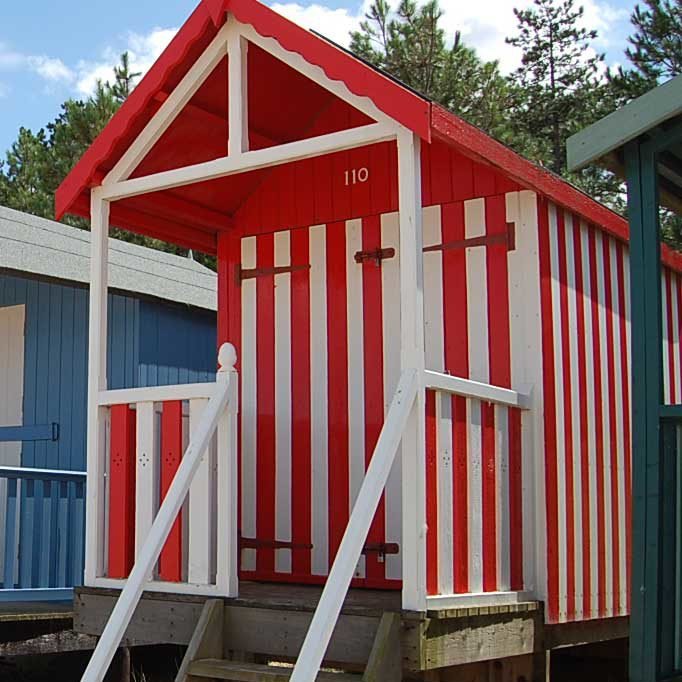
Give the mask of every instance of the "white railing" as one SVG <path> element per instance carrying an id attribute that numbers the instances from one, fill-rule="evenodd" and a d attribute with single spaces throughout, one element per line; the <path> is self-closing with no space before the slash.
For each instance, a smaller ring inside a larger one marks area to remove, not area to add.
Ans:
<path id="1" fill-rule="evenodd" d="M 522 410 L 530 409 L 530 397 L 512 390 L 426 370 L 421 373 L 413 369 L 403 373 L 389 410 L 342 540 L 292 674 L 291 682 L 314 682 L 319 671 L 334 630 L 378 505 L 412 412 L 420 403 L 416 399 L 419 391 L 432 390 Z M 411 551 L 408 547 L 403 546 L 403 552 Z M 403 450 L 403 457 L 410 455 Z M 417 503 L 425 504 L 423 499 Z"/>
<path id="2" fill-rule="evenodd" d="M 196 426 L 191 432 L 189 442 L 173 480 L 144 539 L 140 544 L 133 567 L 82 678 L 82 682 L 101 682 L 122 639 L 144 590 L 152 585 L 151 579 L 165 543 L 198 474 L 213 436 L 217 431 L 219 462 L 224 462 L 228 470 L 218 473 L 217 499 L 226 503 L 218 515 L 217 537 L 224 549 L 218 552 L 215 583 L 213 593 L 228 596 L 237 596 L 236 483 L 236 450 L 237 374 L 235 370 L 236 352 L 232 344 L 223 344 L 219 354 L 219 369 L 216 384 L 209 384 L 209 397 Z M 178 399 L 177 386 L 163 389 L 144 389 L 119 392 L 125 396 L 103 396 L 99 405 L 120 404 L 110 402 L 123 397 L 125 402 L 132 398 L 139 403 L 152 403 L 159 400 Z M 181 591 L 178 584 L 173 583 L 170 589 L 176 592 Z M 164 390 L 169 396 L 163 398 Z M 211 471 L 204 471 L 208 477 Z"/>
<path id="3" fill-rule="evenodd" d="M 424 388 L 434 394 L 427 410 L 427 434 L 432 448 L 431 495 L 435 493 L 436 509 L 432 513 L 435 523 L 427 522 L 435 537 L 436 551 L 427 553 L 427 564 L 436 563 L 436 584 L 431 586 L 426 600 L 428 609 L 445 609 L 473 605 L 480 606 L 505 605 L 529 599 L 526 585 L 532 584 L 534 539 L 527 523 L 534 518 L 533 495 L 524 490 L 533 479 L 532 443 L 528 437 L 530 422 L 522 417 L 531 406 L 531 396 L 510 389 L 427 370 L 424 374 Z M 460 539 L 467 552 L 457 551 Z"/>
<path id="4" fill-rule="evenodd" d="M 414 405 L 420 382 L 417 370 L 406 370 L 402 375 L 353 509 L 345 532 L 305 639 L 290 682 L 311 682 L 316 679 L 353 576 L 372 522 L 387 481 L 404 431 Z"/>

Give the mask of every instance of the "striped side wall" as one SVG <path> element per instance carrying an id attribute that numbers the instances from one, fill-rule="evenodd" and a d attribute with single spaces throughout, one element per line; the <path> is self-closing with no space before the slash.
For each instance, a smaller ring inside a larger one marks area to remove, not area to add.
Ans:
<path id="1" fill-rule="evenodd" d="M 547 618 L 552 623 L 627 614 L 629 605 L 631 471 L 630 464 L 630 357 L 629 267 L 627 246 L 567 212 L 540 199 L 539 204 L 539 223 L 544 373 L 545 504 L 547 553 L 546 576 Z"/>
<path id="2" fill-rule="evenodd" d="M 398 214 L 378 216 L 243 238 L 241 242 L 241 267 L 247 269 L 293 266 L 292 272 L 261 275 L 243 280 L 241 288 L 241 529 L 245 538 L 263 543 L 260 548 L 241 551 L 242 577 L 315 582 L 328 575 L 399 377 L 399 301 Z M 400 471 L 395 467 L 368 538 L 368 546 L 401 542 Z M 369 551 L 359 562 L 355 578 L 368 586 L 397 586 L 401 568 L 399 555 Z M 374 262 L 357 263 L 355 252 L 393 247 L 396 255 L 378 267 Z M 272 549 L 272 542 L 294 542 L 292 547 Z"/>

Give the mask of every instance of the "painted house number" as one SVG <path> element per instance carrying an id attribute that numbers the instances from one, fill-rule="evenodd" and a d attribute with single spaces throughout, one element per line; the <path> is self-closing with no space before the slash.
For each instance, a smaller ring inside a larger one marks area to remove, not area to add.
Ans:
<path id="1" fill-rule="evenodd" d="M 362 168 L 346 170 L 344 173 L 345 181 L 345 185 L 348 186 L 367 182 L 369 178 L 369 170 L 365 167 L 360 167 Z"/>

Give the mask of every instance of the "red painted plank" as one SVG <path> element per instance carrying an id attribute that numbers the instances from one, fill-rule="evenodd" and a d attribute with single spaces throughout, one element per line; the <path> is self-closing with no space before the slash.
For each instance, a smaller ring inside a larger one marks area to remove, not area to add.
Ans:
<path id="1" fill-rule="evenodd" d="M 438 484 L 437 471 L 438 463 L 437 440 L 436 405 L 436 393 L 432 391 L 426 391 L 426 449 L 426 520 L 427 526 L 426 549 L 427 556 L 426 563 L 426 586 L 428 595 L 435 595 L 439 594 L 438 537 L 439 532 L 438 523 Z"/>
<path id="2" fill-rule="evenodd" d="M 625 460 L 624 464 L 625 478 L 625 510 L 626 518 L 625 522 L 626 542 L 626 574 L 624 578 L 628 584 L 626 606 L 628 614 L 630 610 L 630 581 L 629 570 L 632 558 L 632 509 L 631 430 L 630 373 L 626 327 L 626 296 L 630 296 L 626 289 L 624 270 L 624 261 L 627 256 L 622 243 L 617 243 L 616 249 L 617 257 L 617 279 L 619 284 L 618 295 L 620 318 L 620 326 L 621 348 L 620 357 L 622 377 L 623 403 L 623 424 Z M 682 300 L 682 281 L 678 276 L 677 283 L 679 300 Z"/>
<path id="3" fill-rule="evenodd" d="M 452 398 L 453 430 L 453 493 L 454 497 L 453 506 L 454 516 L 453 531 L 454 593 L 469 593 L 469 536 L 468 527 L 469 523 L 468 512 L 468 451 L 467 434 L 468 430 L 467 401 L 465 397 L 457 396 Z"/>
<path id="4" fill-rule="evenodd" d="M 365 418 L 365 459 L 368 466 L 384 422 L 384 385 L 382 289 L 382 268 L 371 262 L 365 262 L 362 267 L 363 278 L 364 376 Z M 373 250 L 381 248 L 381 216 L 373 216 L 363 220 L 362 229 L 362 250 Z M 368 543 L 385 543 L 385 497 L 383 494 L 368 535 Z M 385 564 L 377 554 L 371 553 L 366 556 L 366 575 L 368 579 L 382 579 L 385 575 Z"/>
<path id="5" fill-rule="evenodd" d="M 241 289 L 239 275 L 241 267 L 241 236 L 236 230 L 231 230 L 225 236 L 221 238 L 219 254 L 219 288 L 227 290 L 227 309 L 222 312 L 227 321 L 227 332 L 224 337 L 219 333 L 219 345 L 227 340 L 234 345 L 237 352 L 236 370 L 240 372 L 242 354 L 241 335 Z M 241 474 L 242 468 L 241 449 L 241 419 L 237 419 L 237 438 L 237 497 L 237 529 L 241 532 L 242 497 Z M 224 280 L 220 279 L 220 262 L 225 262 L 222 269 Z"/>
<path id="6" fill-rule="evenodd" d="M 548 214 L 548 203 L 540 197 L 538 204 L 540 280 L 542 329 L 544 424 L 545 444 L 545 499 L 547 551 L 547 618 L 550 623 L 557 623 L 559 615 L 558 546 L 557 455 L 556 426 L 555 369 L 552 294 L 552 276 L 551 271 Z"/>
<path id="7" fill-rule="evenodd" d="M 311 441 L 310 310 L 310 270 L 292 271 L 291 278 L 292 408 L 292 541 L 298 545 L 309 545 L 311 541 L 311 492 L 312 486 Z M 309 230 L 304 228 L 291 231 L 291 262 L 292 266 L 309 264 Z M 309 549 L 294 549 L 292 553 L 292 571 L 294 575 L 309 575 L 311 571 L 311 554 Z"/>
<path id="8" fill-rule="evenodd" d="M 505 244 L 497 244 L 486 247 L 486 267 L 488 302 L 489 345 L 488 350 L 490 384 L 506 387 L 511 387 L 510 326 L 508 265 L 507 261 L 508 249 Z M 497 524 L 502 523 L 502 519 L 496 519 L 496 500 L 501 491 L 497 491 L 494 429 L 492 433 L 492 440 L 486 449 L 484 429 L 484 456 L 486 464 L 484 471 L 483 497 L 484 521 L 484 590 L 498 590 L 496 567 L 496 536 Z M 506 213 L 506 200 L 502 194 L 487 198 L 485 203 L 486 221 L 486 235 L 504 234 L 507 230 Z M 484 405 L 482 409 L 485 417 L 487 411 L 490 418 L 494 421 L 494 407 L 487 409 Z M 503 510 L 504 515 L 508 515 L 508 510 Z M 507 547 L 500 551 L 509 551 Z"/>
<path id="9" fill-rule="evenodd" d="M 459 200 L 463 201 L 474 197 L 474 164 L 471 159 L 451 149 L 451 165 L 452 196 L 454 200 Z"/>
<path id="10" fill-rule="evenodd" d="M 449 148 L 442 142 L 436 141 L 431 145 L 430 165 L 431 202 L 434 204 L 441 204 L 451 201 L 452 197 L 450 158 Z"/>
<path id="11" fill-rule="evenodd" d="M 593 401 L 595 416 L 596 446 L 597 502 L 597 545 L 598 565 L 597 569 L 598 579 L 598 613 L 601 618 L 607 615 L 606 598 L 606 555 L 604 487 L 604 458 L 603 445 L 604 431 L 602 405 L 603 398 L 602 389 L 602 351 L 599 333 L 599 311 L 597 258 L 602 256 L 597 253 L 596 242 L 596 228 L 590 224 L 588 231 L 588 240 L 591 293 L 591 309 L 593 340 L 592 356 L 594 365 L 594 374 Z"/>
<path id="12" fill-rule="evenodd" d="M 328 389 L 328 461 L 329 537 L 329 556 L 330 566 L 335 556 L 348 522 L 350 501 L 349 486 L 348 386 L 348 346 L 346 252 L 346 226 L 344 221 L 327 225 L 326 236 L 327 295 Z"/>
<path id="13" fill-rule="evenodd" d="M 508 263 L 507 264 L 508 248 L 505 244 L 493 244 L 486 247 L 486 264 L 488 299 L 489 343 L 489 375 L 491 384 L 511 388 L 511 356 L 510 345 Z M 490 197 L 485 202 L 487 235 L 505 234 L 507 230 L 505 197 L 501 195 Z"/>
<path id="14" fill-rule="evenodd" d="M 483 559 L 483 591 L 488 592 L 498 590 L 497 562 L 497 550 L 496 546 L 497 532 L 496 485 L 496 471 L 497 465 L 495 447 L 496 443 L 495 418 L 495 405 L 481 402 L 483 476 L 482 477 L 482 501 Z"/>
<path id="15" fill-rule="evenodd" d="M 160 479 L 160 502 L 164 499 L 179 467 L 183 453 L 182 401 L 172 401 L 163 403 L 161 422 L 161 456 Z M 182 510 L 172 528 L 159 558 L 159 576 L 161 580 L 172 582 L 178 582 L 182 580 Z"/>
<path id="16" fill-rule="evenodd" d="M 276 460 L 275 443 L 275 378 L 274 275 L 266 275 L 257 277 L 257 303 L 256 318 L 257 340 L 256 348 L 257 368 L 257 426 L 256 491 L 243 491 L 257 494 L 256 519 L 257 539 L 270 541 L 275 539 Z M 274 238 L 272 234 L 265 234 L 257 237 L 257 268 L 270 268 L 274 266 Z M 274 571 L 274 548 L 262 548 L 257 550 L 257 571 Z"/>
<path id="17" fill-rule="evenodd" d="M 573 453 L 573 387 L 571 383 L 571 362 L 576 360 L 571 357 L 569 341 L 572 332 L 569 321 L 569 298 L 567 264 L 567 249 L 565 216 L 563 210 L 557 208 L 557 233 L 556 237 L 558 254 L 559 274 L 559 312 L 562 342 L 561 347 L 562 353 L 561 364 L 564 413 L 558 417 L 563 419 L 564 429 L 564 469 L 566 516 L 566 616 L 569 621 L 575 620 L 575 528 L 573 523 L 575 516 Z"/>
<path id="18" fill-rule="evenodd" d="M 136 413 L 126 405 L 114 405 L 111 409 L 110 477 L 109 486 L 108 578 L 127 578 L 133 565 L 135 553 L 135 485 Z"/>
<path id="19" fill-rule="evenodd" d="M 522 413 L 519 409 L 508 408 L 509 449 L 509 514 L 510 536 L 510 588 L 514 591 L 521 591 L 524 587 L 523 562 L 523 512 L 522 447 Z"/>

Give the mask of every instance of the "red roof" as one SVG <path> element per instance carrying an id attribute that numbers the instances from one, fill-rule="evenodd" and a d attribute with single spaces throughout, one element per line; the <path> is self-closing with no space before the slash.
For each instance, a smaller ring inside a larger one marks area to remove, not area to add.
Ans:
<path id="1" fill-rule="evenodd" d="M 56 211 L 58 219 L 67 213 L 89 216 L 89 189 L 99 184 L 226 22 L 228 10 L 239 22 L 252 25 L 259 35 L 276 39 L 284 49 L 300 54 L 307 62 L 320 67 L 331 80 L 343 82 L 353 94 L 369 98 L 378 109 L 428 142 L 435 136 L 479 162 L 494 166 L 526 188 L 532 189 L 624 240 L 628 238 L 627 221 L 557 176 L 527 160 L 473 126 L 388 77 L 325 40 L 287 20 L 257 0 L 202 0 L 180 31 L 57 190 Z M 250 132 L 250 148 L 260 148 L 368 123 L 367 117 L 257 47 L 249 48 L 249 74 L 268 74 L 268 78 L 249 78 L 249 97 L 268 104 Z M 193 186 L 194 194 L 178 190 L 113 203 L 111 221 L 174 242 L 181 236 L 183 244 L 210 252 L 215 250 L 215 226 L 228 227 L 231 215 L 260 181 L 259 171 L 229 178 L 230 199 L 226 199 L 225 185 Z M 138 176 L 224 156 L 227 133 L 227 65 L 225 60 L 199 89 L 187 108 L 179 115 L 134 174 Z M 682 271 L 682 256 L 667 250 L 664 256 L 667 263 Z M 220 195 L 221 202 L 210 201 Z"/>

